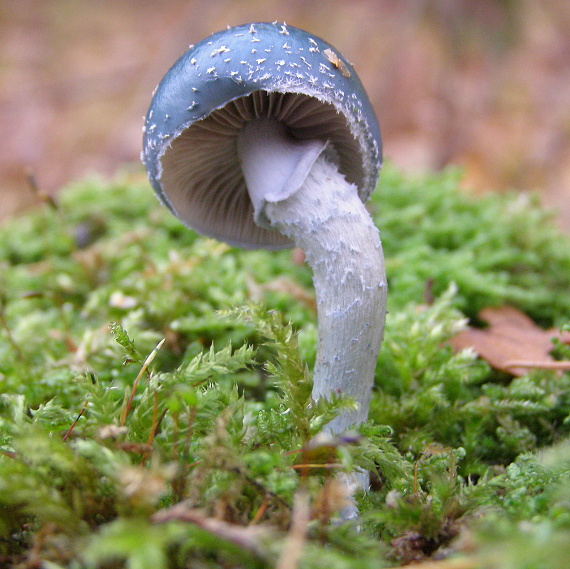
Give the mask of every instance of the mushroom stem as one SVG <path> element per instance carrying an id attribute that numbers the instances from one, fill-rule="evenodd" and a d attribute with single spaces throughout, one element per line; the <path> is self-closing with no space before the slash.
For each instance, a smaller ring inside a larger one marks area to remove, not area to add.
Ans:
<path id="1" fill-rule="evenodd" d="M 367 419 L 376 363 L 383 334 L 386 310 L 386 282 L 382 249 L 377 229 L 358 195 L 356 186 L 347 182 L 325 150 L 310 162 L 301 184 L 290 192 L 279 189 L 256 207 L 256 221 L 269 225 L 284 234 L 305 252 L 307 261 L 312 269 L 318 309 L 318 337 L 317 358 L 313 376 L 313 398 L 327 397 L 333 393 L 346 395 L 358 404 L 358 410 L 342 412 L 327 427 L 329 431 L 338 433 Z M 251 187 L 260 177 L 259 171 L 252 173 L 261 163 L 256 157 L 256 152 L 264 152 L 268 141 L 258 133 L 247 132 L 242 135 L 239 144 L 241 161 L 249 192 L 254 194 L 257 190 Z M 273 171 L 267 170 L 264 177 L 270 178 Z M 246 138 L 258 143 L 243 144 Z M 295 180 L 299 180 L 299 171 L 295 170 Z M 313 146 L 308 144 L 309 152 L 313 152 Z M 292 144 L 291 138 L 283 143 Z"/>

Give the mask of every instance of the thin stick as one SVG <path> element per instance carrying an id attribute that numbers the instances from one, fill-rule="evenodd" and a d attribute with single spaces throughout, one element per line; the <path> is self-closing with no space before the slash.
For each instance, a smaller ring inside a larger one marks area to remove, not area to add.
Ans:
<path id="1" fill-rule="evenodd" d="M 513 360 L 505 363 L 503 367 L 508 369 L 517 368 L 533 368 L 537 369 L 560 370 L 570 370 L 570 361 L 545 361 Z"/>
<path id="2" fill-rule="evenodd" d="M 86 401 L 83 406 L 82 410 L 79 413 L 76 418 L 67 431 L 62 440 L 65 442 L 71 434 L 78 422 L 85 412 L 88 404 L 88 401 Z"/>
<path id="3" fill-rule="evenodd" d="M 291 526 L 284 543 L 281 555 L 276 565 L 276 569 L 295 569 L 298 567 L 303 547 L 306 540 L 307 529 L 310 519 L 310 514 L 309 499 L 306 492 L 302 491 L 295 494 L 293 508 Z"/>
<path id="4" fill-rule="evenodd" d="M 295 470 L 314 469 L 325 469 L 329 470 L 340 469 L 344 466 L 338 462 L 338 464 L 334 463 L 303 463 L 297 464 L 290 467 Z"/>
<path id="5" fill-rule="evenodd" d="M 139 383 L 142 376 L 154 359 L 165 341 L 163 338 L 155 348 L 149 355 L 145 361 L 138 374 L 133 385 L 129 399 L 123 412 L 121 416 L 121 426 L 124 426 L 132 405 L 136 392 Z"/>
<path id="6" fill-rule="evenodd" d="M 168 522 L 174 520 L 194 524 L 211 534 L 233 544 L 243 550 L 248 552 L 261 559 L 267 559 L 268 553 L 260 539 L 264 537 L 266 539 L 269 534 L 265 529 L 260 526 L 243 527 L 220 520 L 212 518 L 204 517 L 203 513 L 191 507 L 184 503 L 180 503 L 167 509 L 161 510 L 151 516 L 152 523 L 159 524 Z"/>
<path id="7" fill-rule="evenodd" d="M 57 211 L 59 210 L 59 206 L 57 202 L 53 196 L 44 190 L 40 188 L 35 174 L 29 167 L 26 171 L 26 176 L 29 188 L 35 196 L 43 203 L 50 207 L 52 210 Z"/>
<path id="8" fill-rule="evenodd" d="M 263 515 L 266 511 L 269 501 L 267 494 L 266 494 L 263 499 L 262 503 L 253 517 L 249 525 L 256 525 L 261 519 Z"/>

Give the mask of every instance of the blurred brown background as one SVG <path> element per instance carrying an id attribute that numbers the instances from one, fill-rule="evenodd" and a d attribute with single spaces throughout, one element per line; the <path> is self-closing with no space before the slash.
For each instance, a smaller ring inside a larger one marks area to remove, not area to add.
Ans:
<path id="1" fill-rule="evenodd" d="M 385 155 L 404 170 L 412 172 L 439 169 L 451 163 L 465 167 L 464 186 L 476 191 L 511 189 L 540 190 L 544 203 L 556 209 L 560 226 L 570 230 L 570 2 L 566 0 L 238 0 L 50 0 L 0 0 L 0 218 L 34 202 L 24 171 L 30 167 L 42 188 L 54 193 L 64 183 L 91 171 L 110 176 L 121 164 L 139 161 L 142 120 L 154 86 L 178 56 L 191 44 L 224 27 L 252 21 L 285 21 L 327 39 L 353 62 L 378 112 L 385 144 Z"/>

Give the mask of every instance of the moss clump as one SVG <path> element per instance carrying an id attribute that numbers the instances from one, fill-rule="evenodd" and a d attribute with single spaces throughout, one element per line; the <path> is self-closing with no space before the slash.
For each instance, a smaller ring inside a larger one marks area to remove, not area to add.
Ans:
<path id="1" fill-rule="evenodd" d="M 46 207 L 0 226 L 0 559 L 5 567 L 42 562 L 51 567 L 138 567 L 151 569 L 194 567 L 273 567 L 302 542 L 301 567 L 375 567 L 452 553 L 465 556 L 466 567 L 562 567 L 570 561 L 568 438 L 570 427 L 570 374 L 536 370 L 516 379 L 498 373 L 468 352 L 453 353 L 446 341 L 483 307 L 512 304 L 543 325 L 562 326 L 570 320 L 570 242 L 551 227 L 546 214 L 521 196 L 488 196 L 477 201 L 458 192 L 456 171 L 409 180 L 388 166 L 370 205 L 385 247 L 390 291 L 386 337 L 378 362 L 370 420 L 356 436 L 322 439 L 320 428 L 351 401 L 312 402 L 309 370 L 315 355 L 316 325 L 310 273 L 289 251 L 276 253 L 239 251 L 186 230 L 158 203 L 141 177 L 127 174 L 107 183 L 96 179 L 81 181 L 60 195 L 56 208 Z M 346 501 L 334 473 L 356 467 L 371 471 L 373 490 L 357 497 L 362 514 L 358 533 L 351 524 L 330 524 Z M 532 554 L 543 542 L 561 544 L 549 557 Z M 569 360 L 568 346 L 558 345 L 556 356 Z"/>

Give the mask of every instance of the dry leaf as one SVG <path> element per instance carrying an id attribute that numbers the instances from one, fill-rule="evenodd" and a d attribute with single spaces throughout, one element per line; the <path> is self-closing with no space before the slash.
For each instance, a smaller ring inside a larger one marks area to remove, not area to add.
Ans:
<path id="1" fill-rule="evenodd" d="M 451 341 L 452 346 L 457 350 L 471 348 L 490 364 L 494 368 L 519 376 L 524 375 L 531 368 L 562 369 L 570 369 L 570 362 L 557 362 L 549 355 L 553 348 L 552 338 L 557 337 L 566 343 L 570 343 L 570 334 L 561 332 L 556 329 L 544 330 L 540 328 L 526 315 L 513 307 L 504 306 L 499 308 L 484 308 L 479 315 L 480 319 L 488 323 L 489 327 L 485 329 L 469 328 L 457 334 Z"/>

